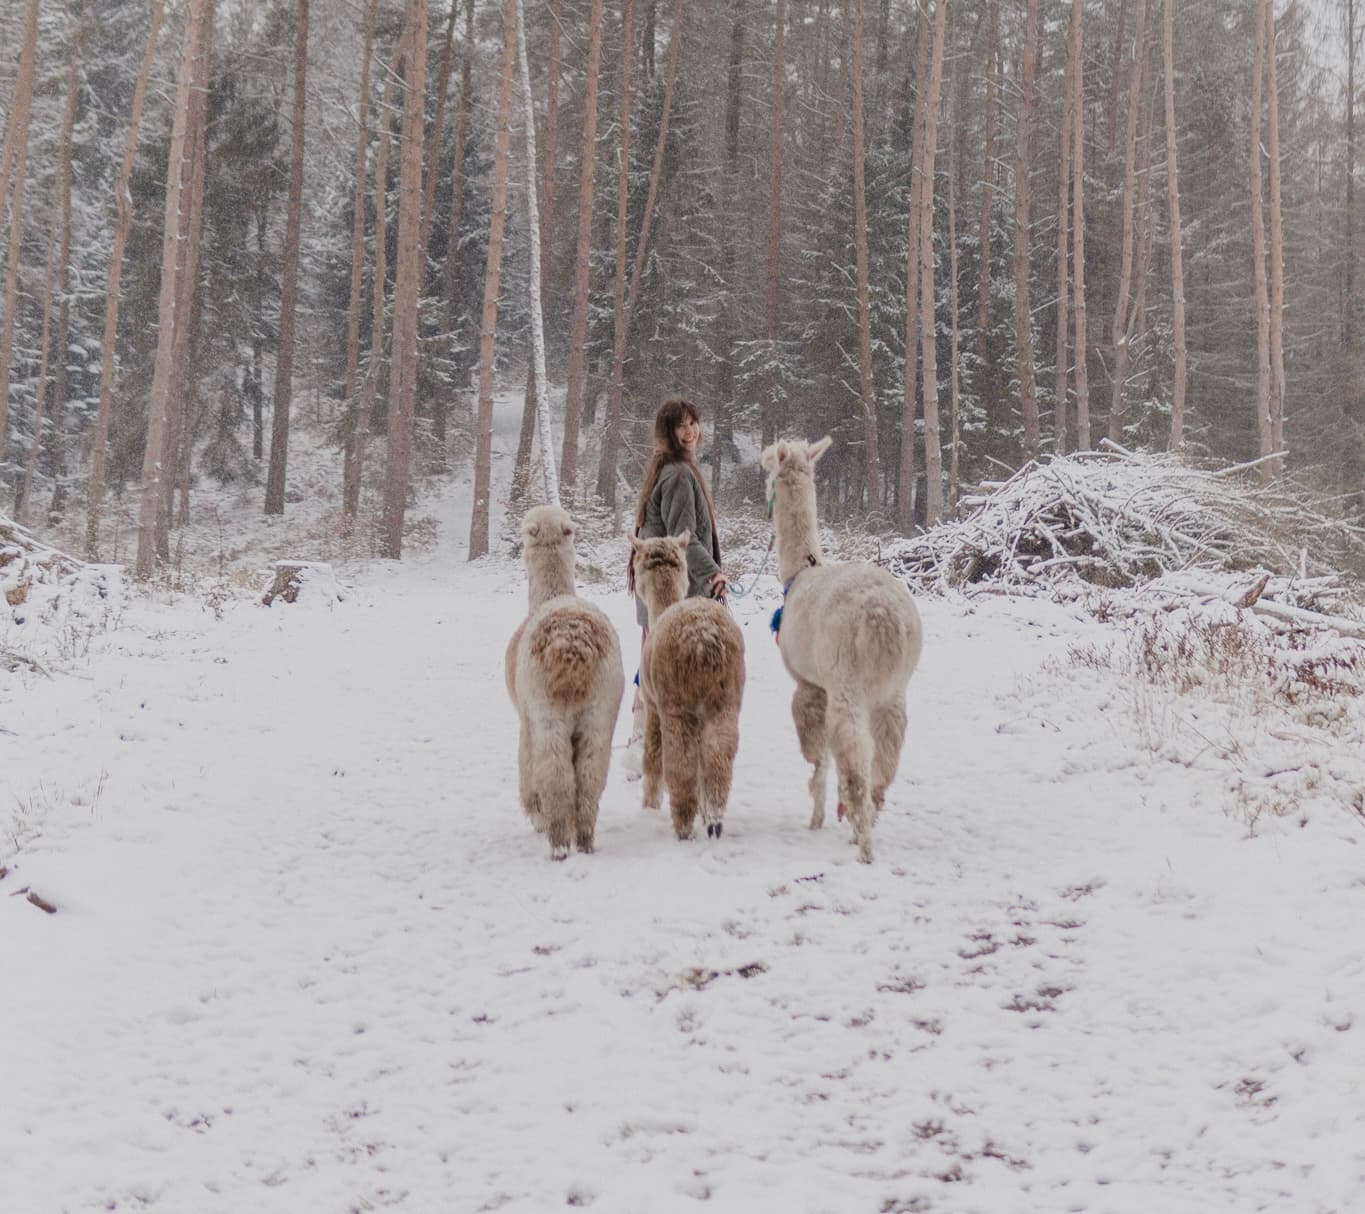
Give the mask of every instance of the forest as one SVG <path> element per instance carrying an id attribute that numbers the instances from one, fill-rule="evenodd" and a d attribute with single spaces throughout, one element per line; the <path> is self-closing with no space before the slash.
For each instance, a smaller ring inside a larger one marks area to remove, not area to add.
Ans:
<path id="1" fill-rule="evenodd" d="M 762 500 L 756 449 L 777 436 L 835 436 L 821 488 L 825 517 L 905 534 L 954 516 L 961 494 L 1035 460 L 1107 444 L 1295 480 L 1357 517 L 1363 505 L 1356 114 L 1360 0 L 735 0 L 0 0 L 9 35 L 0 54 L 0 494 L 0 512 L 101 559 L 116 509 L 137 528 L 137 575 L 158 570 L 205 477 L 257 487 L 266 515 L 288 509 L 290 422 L 326 425 L 341 456 L 334 525 L 397 558 L 414 478 L 462 463 L 475 469 L 469 556 L 486 553 L 493 384 L 525 381 L 526 402 L 513 494 L 532 500 L 544 474 L 576 509 L 628 509 L 660 399 L 682 393 L 703 409 L 713 487 L 724 501 Z"/>

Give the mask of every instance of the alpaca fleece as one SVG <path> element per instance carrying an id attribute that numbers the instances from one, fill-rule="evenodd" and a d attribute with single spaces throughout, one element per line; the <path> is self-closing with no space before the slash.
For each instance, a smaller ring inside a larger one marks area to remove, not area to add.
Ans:
<path id="1" fill-rule="evenodd" d="M 699 812 L 710 836 L 721 837 L 738 743 L 738 722 L 745 680 L 743 635 L 723 605 L 710 599 L 686 598 L 688 533 L 677 536 L 633 541 L 638 591 L 649 611 L 650 629 L 641 653 L 640 690 L 645 709 L 643 804 L 650 808 L 660 808 L 663 785 L 667 786 L 671 816 L 677 838 L 689 839 Z"/>
<path id="2" fill-rule="evenodd" d="M 781 576 L 787 586 L 778 641 L 784 665 L 797 683 L 791 708 L 803 756 L 814 766 L 808 787 L 813 799 L 812 830 L 823 826 L 826 760 L 831 752 L 836 763 L 841 807 L 847 812 L 862 862 L 872 861 L 871 830 L 899 764 L 906 726 L 905 693 L 922 651 L 922 627 L 919 614 L 907 588 L 886 570 L 870 564 L 824 565 L 818 530 L 814 465 L 832 442 L 827 437 L 816 443 L 780 442 L 762 452 L 762 465 L 768 473 Z"/>
<path id="3" fill-rule="evenodd" d="M 568 514 L 554 505 L 529 509 L 523 520 L 524 555 L 528 576 L 529 614 L 511 637 L 505 656 L 504 669 L 508 692 L 519 716 L 518 772 L 520 800 L 534 827 L 548 835 L 552 858 L 563 859 L 573 845 L 581 852 L 592 852 L 600 799 L 606 783 L 612 741 L 625 683 L 617 635 L 601 610 L 577 598 L 574 586 L 574 526 Z"/>

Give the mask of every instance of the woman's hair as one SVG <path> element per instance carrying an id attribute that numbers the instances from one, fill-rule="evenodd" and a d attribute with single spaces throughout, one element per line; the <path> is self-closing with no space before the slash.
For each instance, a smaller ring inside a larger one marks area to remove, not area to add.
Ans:
<path id="1" fill-rule="evenodd" d="M 715 509 L 708 485 L 693 457 L 679 443 L 676 432 L 679 426 L 689 421 L 700 423 L 700 414 L 695 405 L 680 396 L 664 400 L 657 411 L 654 423 L 654 451 L 643 480 L 635 514 L 636 529 L 644 525 L 647 506 L 661 472 L 666 465 L 683 461 L 691 466 L 701 487 L 714 528 L 716 524 Z M 713 537 L 699 537 L 708 547 Z"/>

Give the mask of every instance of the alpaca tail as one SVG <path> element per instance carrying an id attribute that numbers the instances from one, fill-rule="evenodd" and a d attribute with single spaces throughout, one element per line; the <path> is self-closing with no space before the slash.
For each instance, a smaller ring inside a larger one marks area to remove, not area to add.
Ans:
<path id="1" fill-rule="evenodd" d="M 551 611 L 536 627 L 530 642 L 530 654 L 544 672 L 547 696 L 552 704 L 568 707 L 582 704 L 589 697 L 596 672 L 611 649 L 610 625 L 595 613 L 580 606 L 567 606 Z"/>

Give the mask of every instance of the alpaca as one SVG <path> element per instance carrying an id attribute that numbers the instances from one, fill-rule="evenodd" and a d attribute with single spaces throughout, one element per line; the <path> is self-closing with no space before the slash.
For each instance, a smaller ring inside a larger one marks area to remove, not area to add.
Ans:
<path id="1" fill-rule="evenodd" d="M 738 722 L 745 679 L 743 634 L 724 606 L 713 600 L 686 596 L 688 581 L 686 558 L 689 534 L 679 536 L 639 540 L 632 537 L 636 585 L 648 611 L 649 629 L 640 657 L 640 693 L 645 708 L 643 806 L 660 809 L 663 781 L 667 784 L 673 826 L 679 840 L 689 839 L 699 810 L 709 837 L 721 837 L 738 741 Z"/>
<path id="2" fill-rule="evenodd" d="M 606 783 L 611 744 L 625 684 L 618 637 L 602 610 L 576 597 L 573 578 L 575 528 L 568 514 L 557 506 L 537 506 L 526 512 L 523 521 L 524 555 L 528 576 L 529 614 L 510 639 L 504 660 L 507 689 L 519 716 L 519 793 L 524 809 L 537 830 L 548 834 L 552 859 L 566 858 L 572 842 L 580 852 L 592 852 L 600 798 Z"/>
<path id="3" fill-rule="evenodd" d="M 906 725 L 905 690 L 921 653 L 923 625 L 908 589 L 886 570 L 867 563 L 831 566 L 823 564 L 816 513 L 814 466 L 833 441 L 827 436 L 815 443 L 779 442 L 762 451 L 761 462 L 768 475 L 768 494 L 774 521 L 785 603 L 773 622 L 785 666 L 796 682 L 792 710 L 802 754 L 815 767 L 808 787 L 814 800 L 810 828 L 819 829 L 824 821 L 826 756 L 832 751 L 837 769 L 841 812 L 847 812 L 862 863 L 872 861 L 871 830 L 897 769 Z"/>

